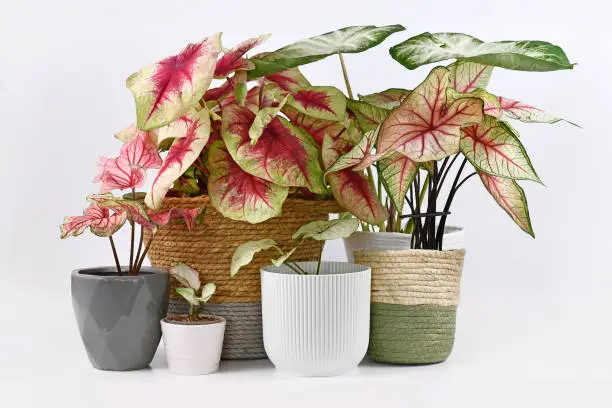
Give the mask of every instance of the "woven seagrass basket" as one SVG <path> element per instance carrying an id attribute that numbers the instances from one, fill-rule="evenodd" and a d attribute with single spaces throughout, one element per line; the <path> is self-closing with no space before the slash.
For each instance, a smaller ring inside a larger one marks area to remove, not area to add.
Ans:
<path id="1" fill-rule="evenodd" d="M 372 267 L 371 321 L 370 340 L 368 355 L 375 360 L 380 362 L 402 364 L 429 364 L 444 361 L 451 353 L 454 343 L 456 320 L 456 311 L 459 301 L 460 283 L 465 250 L 450 250 L 442 251 L 409 249 L 411 250 L 362 250 L 354 252 L 355 262 Z"/>
<path id="2" fill-rule="evenodd" d="M 266 357 L 263 342 L 261 315 L 261 301 L 260 268 L 270 263 L 270 254 L 260 253 L 256 255 L 253 262 L 243 268 L 234 278 L 230 278 L 230 264 L 233 253 L 237 246 L 247 241 L 268 238 L 274 239 L 282 249 L 291 249 L 295 243 L 291 239 L 292 234 L 302 225 L 315 220 L 328 220 L 329 214 L 343 211 L 335 201 L 323 201 L 288 198 L 283 205 L 282 215 L 258 224 L 252 224 L 225 218 L 210 205 L 208 196 L 191 198 L 165 198 L 162 208 L 197 208 L 206 207 L 203 223 L 190 232 L 184 223 L 170 224 L 159 229 L 151 246 L 148 255 L 152 265 L 161 268 L 168 268 L 181 261 L 199 271 L 202 282 L 215 282 L 218 290 L 204 311 L 225 317 L 227 321 L 222 359 L 253 359 Z M 318 258 L 322 243 L 306 239 L 292 257 L 297 261 L 309 261 Z M 171 282 L 169 314 L 187 313 L 188 305 L 175 293 L 176 281 Z M 151 235 L 146 235 L 144 240 L 149 241 Z"/>

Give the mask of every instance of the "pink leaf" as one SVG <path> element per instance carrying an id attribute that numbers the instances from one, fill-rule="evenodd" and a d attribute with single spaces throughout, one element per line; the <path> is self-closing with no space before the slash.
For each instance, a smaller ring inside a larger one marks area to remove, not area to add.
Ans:
<path id="1" fill-rule="evenodd" d="M 144 185 L 146 178 L 145 170 L 142 167 L 132 166 L 127 158 L 121 156 L 114 159 L 101 157 L 98 162 L 99 170 L 94 182 L 101 182 L 100 193 L 106 193 L 117 189 L 121 190 L 138 188 Z"/>
<path id="2" fill-rule="evenodd" d="M 385 188 L 395 207 L 401 213 L 403 208 L 406 195 L 410 186 L 418 173 L 418 168 L 417 164 L 405 156 L 396 152 L 392 152 L 387 156 L 378 161 L 378 173 L 381 178 Z"/>
<path id="3" fill-rule="evenodd" d="M 138 127 L 143 130 L 151 130 L 165 125 L 184 115 L 191 109 L 198 105 L 199 101 L 204 95 L 212 80 L 218 54 L 220 50 L 220 34 L 216 34 L 198 43 L 189 45 L 177 55 L 170 57 L 146 67 L 129 77 L 125 83 L 132 93 L 136 102 L 137 118 Z"/>
<path id="4" fill-rule="evenodd" d="M 368 156 L 372 154 L 378 136 L 377 131 L 373 130 L 367 132 L 358 143 L 353 146 L 348 152 L 343 154 L 336 159 L 331 166 L 328 167 L 326 172 L 328 173 L 354 167 L 358 165 Z M 365 167 L 361 168 L 355 168 L 352 170 L 359 171 L 364 170 Z"/>
<path id="5" fill-rule="evenodd" d="M 450 87 L 460 93 L 467 93 L 479 89 L 485 89 L 488 85 L 493 68 L 492 66 L 484 65 L 466 61 L 457 61 L 447 67 L 450 73 Z"/>
<path id="6" fill-rule="evenodd" d="M 298 68 L 293 68 L 288 70 L 279 72 L 266 76 L 265 79 L 272 82 L 276 83 L 280 88 L 287 92 L 295 92 L 302 88 L 312 86 L 309 82 L 302 74 Z"/>
<path id="7" fill-rule="evenodd" d="M 214 74 L 214 78 L 222 78 L 227 76 L 235 70 L 244 70 L 253 69 L 254 65 L 249 61 L 243 57 L 246 52 L 266 41 L 270 36 L 270 34 L 265 34 L 258 37 L 249 39 L 234 47 L 222 56 L 217 62 Z"/>
<path id="8" fill-rule="evenodd" d="M 306 115 L 289 106 L 285 106 L 282 111 L 291 121 L 292 124 L 305 130 L 314 139 L 318 146 L 322 146 L 323 142 L 324 136 L 327 133 L 335 135 L 344 129 L 344 125 L 341 122 L 318 119 Z"/>
<path id="9" fill-rule="evenodd" d="M 498 97 L 499 102 L 503 113 L 501 119 L 505 120 L 510 119 L 517 120 L 528 123 L 545 123 L 552 124 L 560 121 L 564 121 L 574 126 L 580 127 L 579 125 L 561 118 L 553 116 L 541 109 L 524 103 L 507 98 L 502 97 Z"/>
<path id="10" fill-rule="evenodd" d="M 170 221 L 183 220 L 189 230 L 192 230 L 195 226 L 197 218 L 203 210 L 199 208 L 192 209 L 172 208 L 166 211 L 159 212 L 149 209 L 147 212 L 150 219 L 155 225 L 162 226 L 168 224 Z"/>
<path id="11" fill-rule="evenodd" d="M 206 101 L 216 101 L 221 100 L 228 96 L 233 94 L 235 85 L 235 80 L 232 78 L 228 78 L 221 86 L 207 90 L 202 98 Z"/>
<path id="12" fill-rule="evenodd" d="M 103 237 L 107 237 L 113 235 L 123 225 L 126 220 L 127 214 L 123 212 L 111 214 L 109 210 L 92 203 L 84 212 L 83 216 L 73 216 L 65 217 L 64 222 L 60 227 L 62 240 L 68 236 L 79 236 L 88 226 L 93 234 Z"/>
<path id="13" fill-rule="evenodd" d="M 326 120 L 339 121 L 344 120 L 346 109 L 346 99 L 343 93 L 336 88 L 332 87 L 310 87 L 303 88 L 291 94 L 288 104 L 300 112 L 313 117 Z"/>
<path id="14" fill-rule="evenodd" d="M 155 169 L 161 167 L 162 160 L 157 149 L 157 145 L 153 138 L 154 136 L 149 132 L 139 131 L 138 129 L 137 135 L 134 139 L 124 144 L 120 150 L 120 156 L 125 158 L 131 166 L 136 166 L 145 169 Z"/>
<path id="15" fill-rule="evenodd" d="M 378 199 L 376 192 L 362 173 L 353 171 L 349 169 L 331 173 L 326 176 L 329 183 L 334 197 L 340 205 L 349 211 L 359 219 L 370 224 L 379 224 L 385 220 L 388 216 L 387 211 Z"/>
<path id="16" fill-rule="evenodd" d="M 210 174 L 208 185 L 208 190 L 212 204 L 223 216 L 236 220 L 258 223 L 281 214 L 282 205 L 288 194 L 288 188 L 280 186 L 252 175 L 244 171 L 231 157 L 222 141 L 218 141 L 213 144 L 209 152 L 208 163 Z"/>

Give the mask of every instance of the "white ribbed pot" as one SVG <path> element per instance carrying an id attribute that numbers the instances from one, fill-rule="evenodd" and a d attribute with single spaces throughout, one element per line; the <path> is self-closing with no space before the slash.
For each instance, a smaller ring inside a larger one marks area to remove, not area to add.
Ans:
<path id="1" fill-rule="evenodd" d="M 218 370 L 221 354 L 226 322 L 223 317 L 215 316 L 209 316 L 212 320 L 195 322 L 174 321 L 169 318 L 165 318 L 161 320 L 162 333 L 169 370 L 172 374 L 187 375 L 199 375 L 212 373 Z"/>
<path id="2" fill-rule="evenodd" d="M 359 250 L 403 250 L 410 249 L 412 235 L 395 232 L 372 232 L 356 231 L 349 237 L 343 239 L 344 243 L 346 255 L 349 262 L 354 262 L 353 252 Z M 450 226 L 445 228 L 443 243 L 443 250 L 460 249 L 465 249 L 465 237 L 464 228 Z"/>
<path id="3" fill-rule="evenodd" d="M 335 262 L 323 262 L 319 276 L 314 274 L 317 266 L 316 262 L 300 262 L 299 265 L 310 275 L 298 275 L 285 265 L 280 267 L 268 266 L 261 268 L 262 308 L 264 347 L 269 358 L 279 371 L 301 376 L 332 376 L 341 374 L 356 368 L 366 354 L 369 339 L 371 271 L 369 267 L 355 264 Z"/>

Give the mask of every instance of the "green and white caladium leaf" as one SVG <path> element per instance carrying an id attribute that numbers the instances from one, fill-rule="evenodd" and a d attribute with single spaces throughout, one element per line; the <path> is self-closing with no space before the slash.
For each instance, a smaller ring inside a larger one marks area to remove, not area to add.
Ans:
<path id="1" fill-rule="evenodd" d="M 378 107 L 365 102 L 360 101 L 348 100 L 347 103 L 347 107 L 356 117 L 360 127 L 363 132 L 373 131 L 379 127 L 390 113 L 390 110 Z"/>
<path id="2" fill-rule="evenodd" d="M 480 99 L 472 98 L 461 98 L 449 105 L 446 102 L 446 90 L 450 82 L 450 74 L 447 68 L 437 67 L 432 70 L 424 82 L 412 91 L 400 106 L 393 110 L 383 124 L 379 133 L 377 148 L 377 155 L 381 157 L 391 151 L 397 151 L 417 162 L 439 160 L 455 153 L 459 150 L 460 128 L 468 124 L 481 122 L 483 115 L 483 103 Z"/>
<path id="3" fill-rule="evenodd" d="M 579 125 L 561 118 L 550 115 L 541 109 L 524 103 L 500 96 L 498 98 L 502 113 L 501 118 L 505 120 L 510 119 L 517 120 L 528 123 L 545 123 L 552 124 L 560 121 L 564 121 L 574 126 L 580 127 Z"/>
<path id="4" fill-rule="evenodd" d="M 467 93 L 462 93 L 458 92 L 452 88 L 447 88 L 446 96 L 447 100 L 447 105 L 461 98 L 477 98 L 483 101 L 483 112 L 487 115 L 492 116 L 498 119 L 502 117 L 503 113 L 498 97 L 482 89 L 478 88 Z"/>
<path id="5" fill-rule="evenodd" d="M 203 286 L 201 294 L 199 298 L 198 299 L 201 303 L 205 303 L 209 301 L 215 293 L 216 291 L 216 284 L 214 283 L 208 283 Z"/>
<path id="6" fill-rule="evenodd" d="M 195 292 L 193 288 L 176 288 L 176 293 L 183 297 L 188 303 L 194 306 L 199 306 L 200 302 L 196 296 Z"/>
<path id="7" fill-rule="evenodd" d="M 280 186 L 291 187 L 308 187 L 313 193 L 326 193 L 326 187 L 323 181 L 323 171 L 320 164 L 319 150 L 315 142 L 309 134 L 304 130 L 294 126 L 284 118 L 277 116 L 273 118 L 263 131 L 256 144 L 252 146 L 249 131 L 255 119 L 255 115 L 248 109 L 235 105 L 231 105 L 224 108 L 222 137 L 232 157 L 244 171 Z"/>
<path id="8" fill-rule="evenodd" d="M 272 259 L 271 261 L 273 265 L 278 267 L 282 265 L 295 251 L 298 248 L 296 247 L 294 248 L 288 252 L 283 254 L 279 257 L 275 259 Z"/>
<path id="9" fill-rule="evenodd" d="M 249 71 L 249 79 L 268 75 L 320 60 L 330 55 L 342 53 L 359 53 L 379 44 L 392 34 L 405 29 L 402 25 L 391 25 L 389 26 L 351 26 L 296 42 L 260 57 L 257 56 L 249 60 L 254 63 L 256 68 Z"/>
<path id="10" fill-rule="evenodd" d="M 216 141 L 211 145 L 208 155 L 208 168 L 210 172 L 208 183 L 208 191 L 212 205 L 224 216 L 231 219 L 256 223 L 262 222 L 270 218 L 280 215 L 283 203 L 287 197 L 289 189 L 257 177 L 244 171 L 231 157 L 222 141 Z"/>
<path id="11" fill-rule="evenodd" d="M 488 85 L 493 68 L 492 66 L 484 65 L 466 61 L 458 61 L 448 66 L 447 67 L 450 73 L 450 85 L 456 92 L 463 93 L 471 92 L 479 88 L 485 90 Z"/>
<path id="12" fill-rule="evenodd" d="M 535 237 L 531 224 L 527 202 L 523 189 L 518 184 L 515 180 L 490 175 L 483 172 L 478 172 L 482 182 L 485 187 L 499 205 L 514 221 L 519 227 L 533 237 Z"/>
<path id="13" fill-rule="evenodd" d="M 434 33 L 425 32 L 390 48 L 390 55 L 408 69 L 415 69 L 423 65 L 450 59 L 466 60 L 481 64 L 522 71 L 548 71 L 572 69 L 574 64 L 570 63 L 565 53 L 560 47 L 544 41 L 504 41 L 487 43 L 468 35 L 460 33 Z"/>
<path id="14" fill-rule="evenodd" d="M 249 136 L 251 140 L 251 144 L 255 144 L 263 132 L 266 127 L 282 109 L 290 96 L 288 94 L 280 103 L 278 106 L 270 107 L 266 107 L 261 109 L 256 113 L 254 121 L 249 130 Z"/>
<path id="15" fill-rule="evenodd" d="M 242 244 L 237 247 L 232 257 L 230 268 L 230 273 L 231 277 L 235 276 L 242 267 L 248 265 L 252 261 L 255 254 L 262 251 L 267 250 L 276 246 L 276 242 L 271 239 L 261 239 L 263 240 L 251 241 Z"/>
<path id="16" fill-rule="evenodd" d="M 127 87 L 133 94 L 136 105 L 138 127 L 143 130 L 149 130 L 163 126 L 183 116 L 192 108 L 196 107 L 211 83 L 220 49 L 220 34 L 218 33 L 196 44 L 190 44 L 183 50 L 179 54 L 150 65 L 131 75 L 126 82 Z"/>
<path id="17" fill-rule="evenodd" d="M 475 168 L 491 175 L 513 179 L 531 180 L 541 182 L 532 165 L 525 149 L 511 129 L 505 123 L 487 115 L 482 123 L 461 128 L 460 150 Z"/>
<path id="18" fill-rule="evenodd" d="M 346 238 L 353 234 L 359 227 L 359 220 L 352 218 L 350 219 L 337 219 L 326 221 L 319 220 L 311 222 L 302 226 L 292 235 L 293 240 L 310 238 L 318 241 L 331 240 L 342 238 Z"/>
<path id="19" fill-rule="evenodd" d="M 361 140 L 346 153 L 337 158 L 327 169 L 325 174 L 337 171 L 353 167 L 359 165 L 365 157 L 372 154 L 375 146 L 378 134 L 376 129 L 364 134 Z M 363 169 L 355 169 L 358 171 Z"/>
<path id="20" fill-rule="evenodd" d="M 191 288 L 195 291 L 199 290 L 201 285 L 198 272 L 184 263 L 178 263 L 169 269 L 169 274 L 185 287 Z"/>
<path id="21" fill-rule="evenodd" d="M 358 95 L 359 99 L 362 101 L 380 108 L 390 110 L 395 108 L 400 105 L 405 98 L 411 91 L 409 90 L 397 88 L 391 88 L 381 92 L 364 95 Z"/>
<path id="22" fill-rule="evenodd" d="M 403 212 L 402 211 L 406 195 L 411 184 L 418 173 L 419 167 L 416 163 L 407 157 L 397 152 L 392 152 L 378 161 L 378 171 L 385 189 L 399 213 Z"/>
<path id="23" fill-rule="evenodd" d="M 335 87 L 322 86 L 303 88 L 292 93 L 287 102 L 288 105 L 294 108 L 298 111 L 308 116 L 315 118 L 333 121 L 340 121 L 344 119 L 346 110 L 346 99 L 343 93 Z"/>

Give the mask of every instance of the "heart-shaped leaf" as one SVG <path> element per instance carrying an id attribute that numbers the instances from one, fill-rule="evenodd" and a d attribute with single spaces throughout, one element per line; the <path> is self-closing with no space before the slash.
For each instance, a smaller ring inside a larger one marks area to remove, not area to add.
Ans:
<path id="1" fill-rule="evenodd" d="M 136 138 L 123 144 L 120 150 L 120 156 L 125 158 L 131 166 L 136 166 L 145 169 L 155 169 L 160 168 L 162 161 L 157 148 L 157 138 L 150 132 L 139 131 L 134 125 L 130 128 L 137 130 Z"/>
<path id="2" fill-rule="evenodd" d="M 292 125 L 285 119 L 277 116 L 267 125 L 254 146 L 250 144 L 249 130 L 256 116 L 246 108 L 234 105 L 224 108 L 222 137 L 231 156 L 243 170 L 262 179 L 270 181 L 280 186 L 291 187 L 307 187 L 315 193 L 324 193 L 326 188 L 323 182 L 323 172 L 320 165 L 319 150 L 311 136 L 303 130 Z"/>
<path id="3" fill-rule="evenodd" d="M 517 120 L 528 123 L 546 123 L 551 124 L 563 121 L 575 126 L 580 127 L 579 125 L 561 118 L 552 116 L 541 109 L 524 103 L 507 98 L 502 97 L 498 97 L 499 103 L 503 112 L 502 117 L 503 120 L 510 119 Z"/>
<path id="4" fill-rule="evenodd" d="M 416 163 L 407 157 L 396 152 L 392 152 L 378 161 L 378 171 L 385 189 L 399 213 L 401 213 L 404 205 L 406 195 L 410 186 L 418 173 L 419 167 Z"/>
<path id="5" fill-rule="evenodd" d="M 346 108 L 346 99 L 343 93 L 335 87 L 320 86 L 322 87 L 313 87 L 303 88 L 292 93 L 287 104 L 305 115 L 315 118 L 333 121 L 340 121 L 344 119 Z"/>
<path id="6" fill-rule="evenodd" d="M 265 79 L 272 82 L 276 84 L 283 90 L 287 92 L 294 92 L 302 88 L 309 87 L 311 86 L 310 82 L 305 78 L 298 68 L 292 68 L 287 70 L 271 74 L 266 76 Z"/>
<path id="7" fill-rule="evenodd" d="M 405 89 L 395 88 L 391 88 L 381 92 L 365 95 L 358 95 L 360 100 L 374 106 L 384 109 L 390 110 L 395 108 L 400 105 L 405 98 L 411 91 Z"/>
<path id="8" fill-rule="evenodd" d="M 236 83 L 235 78 L 228 78 L 221 86 L 209 89 L 205 93 L 203 97 L 204 101 L 219 101 L 223 99 L 228 96 L 233 94 Z"/>
<path id="9" fill-rule="evenodd" d="M 237 247 L 232 257 L 230 268 L 230 276 L 232 277 L 236 275 L 240 268 L 250 263 L 256 253 L 272 248 L 276 246 L 276 242 L 271 239 L 264 239 L 256 241 L 250 241 L 242 244 Z"/>
<path id="10" fill-rule="evenodd" d="M 249 130 L 249 136 L 251 140 L 251 144 L 255 144 L 263 132 L 266 127 L 276 116 L 281 110 L 287 101 L 290 95 L 287 95 L 280 103 L 278 106 L 272 107 L 266 107 L 259 110 L 256 114 L 254 121 Z"/>
<path id="11" fill-rule="evenodd" d="M 182 285 L 187 288 L 191 288 L 195 291 L 199 290 L 201 285 L 199 274 L 196 270 L 183 263 L 178 263 L 169 269 L 169 274 L 174 278 Z"/>
<path id="12" fill-rule="evenodd" d="M 198 218 L 202 212 L 201 208 L 188 209 L 184 208 L 177 208 L 173 207 L 165 211 L 159 212 L 149 209 L 147 210 L 147 214 L 152 222 L 157 226 L 167 225 L 170 221 L 183 220 L 189 231 L 195 227 Z"/>
<path id="13" fill-rule="evenodd" d="M 334 161 L 332 165 L 327 168 L 326 174 L 332 172 L 354 167 L 360 164 L 366 156 L 373 154 L 373 150 L 375 146 L 378 134 L 376 129 L 364 134 L 361 140 L 346 153 L 340 156 Z M 364 169 L 356 169 L 360 171 Z"/>
<path id="14" fill-rule="evenodd" d="M 110 193 L 104 194 L 87 195 L 87 201 L 98 206 L 112 210 L 116 212 L 124 212 L 128 214 L 128 219 L 136 221 L 142 219 L 150 221 L 148 214 L 147 209 L 140 201 L 116 197 Z"/>
<path id="15" fill-rule="evenodd" d="M 218 33 L 196 44 L 190 44 L 177 55 L 170 57 L 146 67 L 129 77 L 125 83 L 134 96 L 136 106 L 138 127 L 143 130 L 149 130 L 163 126 L 185 115 L 188 111 L 197 106 L 212 81 L 218 54 L 220 50 L 220 35 Z"/>
<path id="16" fill-rule="evenodd" d="M 226 77 L 233 72 L 237 70 L 249 70 L 254 68 L 254 64 L 247 59 L 243 57 L 248 51 L 266 41 L 270 36 L 270 34 L 266 34 L 258 37 L 249 39 L 241 43 L 222 55 L 217 62 L 214 74 L 214 78 L 222 78 Z"/>
<path id="17" fill-rule="evenodd" d="M 359 53 L 379 44 L 393 33 L 404 30 L 404 26 L 398 25 L 377 27 L 373 26 L 352 26 L 299 41 L 295 43 L 259 57 L 251 58 L 256 67 L 248 73 L 250 79 L 268 75 L 320 60 L 332 54 L 347 53 Z"/>
<path id="18" fill-rule="evenodd" d="M 188 114 L 171 125 L 173 129 L 170 131 L 178 136 L 170 148 L 148 194 L 145 198 L 145 203 L 151 208 L 158 208 L 166 194 L 173 184 L 192 164 L 200 154 L 207 142 L 210 135 L 211 126 L 209 114 L 207 108 L 202 110 Z"/>
<path id="19" fill-rule="evenodd" d="M 200 303 L 196 296 L 195 292 L 193 288 L 176 288 L 175 290 L 177 294 L 178 294 L 184 298 L 188 303 L 194 306 L 198 306 L 201 304 Z"/>
<path id="20" fill-rule="evenodd" d="M 376 192 L 362 172 L 357 172 L 350 169 L 347 169 L 331 173 L 326 176 L 334 197 L 340 205 L 361 220 L 370 224 L 377 225 L 387 219 L 388 215 L 387 211 L 378 198 Z"/>
<path id="21" fill-rule="evenodd" d="M 461 135 L 460 149 L 467 159 L 480 171 L 496 176 L 514 179 L 523 179 L 541 182 L 532 165 L 525 149 L 511 129 L 503 122 L 501 122 L 490 116 L 485 116 L 484 121 L 480 124 L 468 126 L 461 129 Z"/>
<path id="22" fill-rule="evenodd" d="M 446 96 L 447 98 L 446 102 L 449 104 L 461 98 L 477 98 L 483 101 L 483 112 L 487 115 L 500 119 L 503 113 L 498 97 L 482 89 L 478 88 L 467 93 L 460 93 L 451 88 L 447 88 Z"/>
<path id="23" fill-rule="evenodd" d="M 126 212 L 116 212 L 111 214 L 109 210 L 94 203 L 84 210 L 83 216 L 71 216 L 65 217 L 63 223 L 60 227 L 61 235 L 59 236 L 63 239 L 69 236 L 77 236 L 83 233 L 86 228 L 90 228 L 91 232 L 100 237 L 109 237 L 122 227 L 126 220 L 127 216 Z"/>
<path id="24" fill-rule="evenodd" d="M 492 196 L 499 205 L 514 221 L 519 227 L 533 237 L 535 237 L 531 224 L 526 198 L 523 190 L 514 180 L 490 175 L 483 172 L 478 172 L 482 182 Z"/>
<path id="25" fill-rule="evenodd" d="M 131 165 L 126 157 L 121 156 L 113 159 L 101 157 L 98 162 L 98 173 L 93 181 L 100 184 L 100 193 L 104 194 L 114 190 L 136 189 L 142 187 L 146 180 L 146 174 L 143 168 Z"/>
<path id="26" fill-rule="evenodd" d="M 345 127 L 342 122 L 332 121 L 314 118 L 306 115 L 289 106 L 285 105 L 282 111 L 290 120 L 293 125 L 299 127 L 304 130 L 314 139 L 318 146 L 322 146 L 325 134 L 336 135 L 343 131 Z"/>
<path id="27" fill-rule="evenodd" d="M 414 89 L 399 107 L 393 110 L 383 124 L 379 133 L 377 149 L 377 153 L 380 157 L 393 150 L 400 152 L 416 162 L 439 160 L 457 152 L 459 148 L 460 127 L 471 123 L 479 123 L 483 116 L 483 102 L 475 98 L 461 98 L 449 105 L 446 104 L 446 90 L 450 82 L 450 73 L 445 67 L 437 67 L 432 70 L 424 82 Z"/>
<path id="28" fill-rule="evenodd" d="M 224 216 L 232 219 L 254 223 L 262 222 L 270 218 L 280 215 L 282 206 L 288 194 L 289 189 L 259 178 L 244 171 L 231 157 L 222 141 L 218 141 L 212 144 L 208 154 L 208 165 L 210 173 L 208 184 L 208 192 L 213 206 Z"/>
<path id="29" fill-rule="evenodd" d="M 363 132 L 373 131 L 378 128 L 388 116 L 390 112 L 389 110 L 378 107 L 365 102 L 350 100 L 347 103 L 347 107 L 356 117 L 360 127 Z"/>
<path id="30" fill-rule="evenodd" d="M 214 283 L 206 283 L 202 289 L 201 295 L 198 299 L 201 303 L 205 303 L 209 301 L 215 293 L 216 291 L 216 284 Z"/>
<path id="31" fill-rule="evenodd" d="M 508 69 L 524 71 L 547 71 L 572 69 L 574 64 L 570 63 L 563 50 L 559 47 L 544 41 L 504 41 L 487 43 L 468 35 L 460 33 L 430 33 L 426 32 L 409 39 L 391 48 L 390 52 L 392 57 L 408 69 L 415 69 L 426 64 L 452 59 L 459 59 Z"/>
<path id="32" fill-rule="evenodd" d="M 349 219 L 337 219 L 326 221 L 319 220 L 311 222 L 302 226 L 293 234 L 292 239 L 305 239 L 309 238 L 314 240 L 321 241 L 338 239 L 342 238 L 346 238 L 353 234 L 359 227 L 359 221 L 354 218 Z"/>
<path id="33" fill-rule="evenodd" d="M 460 93 L 467 93 L 473 91 L 478 88 L 485 89 L 488 85 L 493 68 L 492 66 L 484 65 L 466 61 L 457 61 L 447 67 L 450 73 L 450 86 L 456 91 Z"/>

